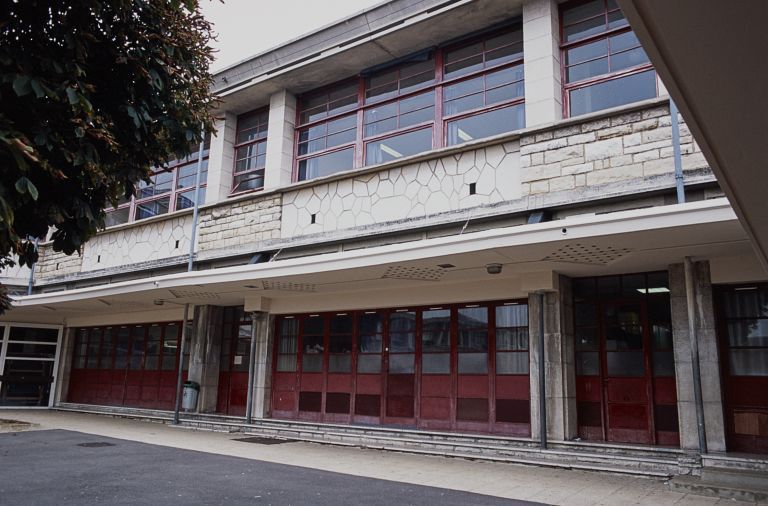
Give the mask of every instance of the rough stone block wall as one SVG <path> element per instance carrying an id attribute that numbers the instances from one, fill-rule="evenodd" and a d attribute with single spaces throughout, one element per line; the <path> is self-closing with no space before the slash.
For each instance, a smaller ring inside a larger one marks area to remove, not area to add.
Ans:
<path id="1" fill-rule="evenodd" d="M 199 251 L 218 249 L 233 248 L 249 245 L 253 245 L 262 241 L 280 238 L 281 208 L 281 195 L 269 195 L 256 197 L 202 210 L 199 225 Z"/>
<path id="2" fill-rule="evenodd" d="M 649 177 L 674 172 L 671 119 L 667 105 L 640 111 L 636 111 L 559 128 L 521 137 L 522 195 L 533 195 Z M 683 171 L 707 167 L 707 163 L 701 151 L 694 141 L 689 130 L 680 116 L 680 136 Z"/>
<path id="3" fill-rule="evenodd" d="M 37 279 L 56 277 L 80 272 L 82 268 L 83 258 L 80 254 L 76 253 L 70 255 L 66 255 L 61 252 L 55 252 L 50 244 L 41 246 L 40 245 L 38 262 L 35 267 L 36 269 L 35 275 Z"/>
<path id="4" fill-rule="evenodd" d="M 518 142 L 514 141 L 470 150 L 465 152 L 338 180 L 284 193 L 282 238 L 388 223 L 488 205 L 520 198 Z M 471 194 L 469 187 L 471 183 L 475 183 L 475 193 Z"/>

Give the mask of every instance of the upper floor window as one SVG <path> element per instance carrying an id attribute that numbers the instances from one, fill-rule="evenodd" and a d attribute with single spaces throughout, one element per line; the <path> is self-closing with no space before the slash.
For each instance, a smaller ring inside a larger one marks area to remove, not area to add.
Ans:
<path id="1" fill-rule="evenodd" d="M 434 50 L 418 53 L 407 60 L 300 97 L 297 134 L 296 161 L 297 180 L 306 180 L 350 169 L 394 160 L 434 149 L 516 130 L 524 127 L 524 87 L 522 33 L 520 24 Z"/>
<path id="2" fill-rule="evenodd" d="M 565 108 L 568 115 L 575 116 L 655 97 L 658 93 L 656 75 L 648 57 L 618 6 L 615 0 L 593 0 L 586 2 L 568 3 L 561 7 L 561 30 Z"/>
<path id="3" fill-rule="evenodd" d="M 134 197 L 130 199 L 121 199 L 117 209 L 109 210 L 106 214 L 105 223 L 107 227 L 160 215 L 194 206 L 196 190 L 195 184 L 198 161 L 198 150 L 194 149 L 193 153 L 183 159 L 171 161 L 167 168 L 158 170 L 151 175 L 149 183 L 142 181 L 138 184 Z M 204 203 L 207 177 L 208 159 L 210 147 L 210 136 L 207 135 L 204 146 L 202 168 L 200 176 L 200 201 Z"/>
<path id="4" fill-rule="evenodd" d="M 264 188 L 264 175 L 266 156 L 268 110 L 258 110 L 238 117 L 237 124 L 235 152 L 235 161 L 232 192 L 235 193 Z"/>

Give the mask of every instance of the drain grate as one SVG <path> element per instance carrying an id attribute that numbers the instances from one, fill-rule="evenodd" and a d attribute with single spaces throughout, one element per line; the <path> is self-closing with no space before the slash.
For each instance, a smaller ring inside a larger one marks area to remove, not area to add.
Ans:
<path id="1" fill-rule="evenodd" d="M 292 442 L 296 442 L 298 440 L 290 439 L 281 439 L 255 436 L 251 437 L 239 438 L 233 440 L 235 441 L 266 445 L 272 445 Z"/>
<path id="2" fill-rule="evenodd" d="M 116 445 L 111 443 L 105 442 L 86 442 L 84 443 L 80 443 L 76 445 L 83 447 L 92 448 L 107 447 L 114 446 Z"/>

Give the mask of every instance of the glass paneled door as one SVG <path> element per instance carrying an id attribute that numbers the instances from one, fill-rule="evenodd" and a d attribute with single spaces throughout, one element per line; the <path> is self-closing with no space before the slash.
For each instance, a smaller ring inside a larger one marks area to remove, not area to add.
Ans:
<path id="1" fill-rule="evenodd" d="M 724 411 L 727 434 L 727 450 L 741 452 L 768 453 L 768 284 L 719 287 L 717 300 L 718 332 L 720 347 L 720 359 L 724 390 Z"/>
<path id="2" fill-rule="evenodd" d="M 59 327 L 40 328 L 28 326 L 10 325 L 4 327 L 0 326 L 0 402 L 0 406 L 49 406 L 54 383 L 55 365 L 60 334 Z"/>
<path id="3" fill-rule="evenodd" d="M 573 279 L 578 430 L 580 437 L 589 440 L 679 446 L 679 435 L 672 341 L 670 303 L 667 273 L 655 273 Z"/>

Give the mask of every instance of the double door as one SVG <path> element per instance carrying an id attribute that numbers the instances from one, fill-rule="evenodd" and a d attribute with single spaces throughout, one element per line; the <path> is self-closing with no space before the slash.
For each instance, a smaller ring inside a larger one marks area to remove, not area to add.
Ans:
<path id="1" fill-rule="evenodd" d="M 679 445 L 679 436 L 669 300 L 665 292 L 649 295 L 646 288 L 641 287 L 638 296 L 603 298 L 577 298 L 575 309 L 575 342 L 577 373 L 577 412 L 580 438 L 591 440 L 639 444 Z"/>

